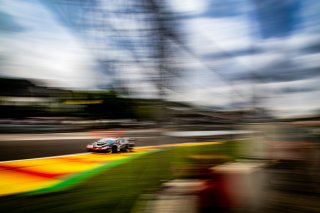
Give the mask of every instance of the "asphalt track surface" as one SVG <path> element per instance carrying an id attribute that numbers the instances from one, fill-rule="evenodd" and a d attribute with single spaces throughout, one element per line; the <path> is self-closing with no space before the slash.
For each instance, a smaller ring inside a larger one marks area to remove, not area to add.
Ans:
<path id="1" fill-rule="evenodd" d="M 23 159 L 35 158 L 62 155 L 81 153 L 86 152 L 85 146 L 90 143 L 95 141 L 97 139 L 62 139 L 40 140 L 34 140 L 20 140 L 0 141 L 0 161 L 16 160 Z M 156 136 L 149 136 L 145 137 L 136 137 L 136 146 L 151 146 L 163 144 L 185 142 L 190 142 L 185 139 L 181 139 Z"/>

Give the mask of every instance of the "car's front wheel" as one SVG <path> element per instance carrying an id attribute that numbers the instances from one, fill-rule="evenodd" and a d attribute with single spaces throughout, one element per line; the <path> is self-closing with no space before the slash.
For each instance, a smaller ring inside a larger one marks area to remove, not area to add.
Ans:
<path id="1" fill-rule="evenodd" d="M 112 146 L 112 153 L 118 153 L 118 147 L 116 146 Z"/>

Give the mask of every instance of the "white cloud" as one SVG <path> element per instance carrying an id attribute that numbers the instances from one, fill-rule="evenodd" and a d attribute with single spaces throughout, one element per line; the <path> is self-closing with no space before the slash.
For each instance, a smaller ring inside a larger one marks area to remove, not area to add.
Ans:
<path id="1" fill-rule="evenodd" d="M 46 8 L 35 1 L 25 2 L 27 1 L 5 1 L 2 5 L 2 9 L 12 16 L 17 23 L 27 30 L 17 33 L 1 35 L 0 40 L 2 47 L 2 54 L 6 56 L 6 61 L 2 65 L 1 74 L 6 76 L 13 77 L 43 79 L 51 86 L 65 87 L 82 89 L 86 88 L 95 87 L 98 76 L 96 76 L 94 71 L 95 65 L 94 60 L 91 56 L 89 51 L 84 47 L 80 40 L 75 37 L 65 28 L 58 23 Z"/>
<path id="2" fill-rule="evenodd" d="M 312 46 L 314 43 L 319 42 L 320 37 L 318 33 L 307 33 L 303 30 L 300 31 L 294 34 L 290 37 L 288 39 L 288 44 L 287 48 L 291 50 L 295 50 L 304 48 L 308 46 Z"/>
<path id="3" fill-rule="evenodd" d="M 188 42 L 190 45 L 197 53 L 202 54 L 218 53 L 220 52 L 241 50 L 245 49 L 249 49 L 252 41 L 250 40 L 249 31 L 247 20 L 245 17 L 241 17 L 215 18 L 205 18 L 201 17 L 185 21 L 184 28 L 187 32 L 188 38 L 189 38 Z"/>
<path id="4" fill-rule="evenodd" d="M 187 13 L 196 14 L 204 12 L 207 8 L 209 3 L 209 0 L 184 0 L 183 2 L 180 0 L 167 0 L 168 5 L 176 12 L 181 13 Z"/>
<path id="5" fill-rule="evenodd" d="M 298 55 L 293 59 L 295 64 L 302 69 L 307 69 L 320 68 L 320 53 L 314 53 L 312 54 L 302 54 Z"/>
<path id="6" fill-rule="evenodd" d="M 287 57 L 284 53 L 278 52 L 262 52 L 264 53 L 259 53 L 252 55 L 236 56 L 235 59 L 239 61 L 238 62 L 243 64 L 247 66 L 248 67 L 252 67 L 252 70 L 257 71 L 258 71 L 271 65 L 272 64 L 282 61 L 283 61 L 284 58 Z M 247 72 L 249 71 L 251 70 L 247 70 Z"/>
<path id="7" fill-rule="evenodd" d="M 316 88 L 316 87 L 319 83 L 320 79 L 316 78 L 311 78 L 313 79 L 308 79 L 292 81 L 282 82 L 271 82 L 260 84 L 261 88 L 262 87 L 279 90 L 290 87 L 297 88 L 308 87 L 308 86 Z"/>
<path id="8" fill-rule="evenodd" d="M 42 29 L 42 32 L 57 31 L 64 29 L 59 25 L 58 26 L 56 22 L 49 12 L 36 0 L 25 1 L 21 0 L 17 0 L 13 1 L 8 0 L 1 2 L 1 10 L 6 11 L 4 12 L 13 17 L 15 22 L 24 27 L 30 31 Z"/>

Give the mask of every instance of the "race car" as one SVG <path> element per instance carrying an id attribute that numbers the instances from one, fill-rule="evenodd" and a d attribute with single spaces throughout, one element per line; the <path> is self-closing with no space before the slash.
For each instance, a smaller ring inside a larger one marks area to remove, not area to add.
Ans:
<path id="1" fill-rule="evenodd" d="M 86 147 L 87 151 L 92 152 L 104 152 L 108 153 L 110 152 L 114 153 L 123 152 L 133 151 L 134 145 L 135 147 L 134 139 L 128 138 L 101 138 L 103 139 L 99 139 L 99 140 L 87 145 Z"/>

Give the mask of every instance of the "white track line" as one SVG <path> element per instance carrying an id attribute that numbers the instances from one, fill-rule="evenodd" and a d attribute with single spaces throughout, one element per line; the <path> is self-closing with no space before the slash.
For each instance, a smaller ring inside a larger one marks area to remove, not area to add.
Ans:
<path id="1" fill-rule="evenodd" d="M 44 159 L 57 158 L 61 157 L 72 156 L 83 155 L 91 153 L 92 152 L 81 152 L 83 153 L 78 153 L 62 155 L 51 156 L 35 158 L 20 159 L 16 160 L 1 161 L 0 163 L 17 162 L 21 161 L 36 160 Z M 156 145 L 154 146 L 147 146 L 135 147 L 138 148 L 149 148 L 158 147 L 161 145 Z"/>

